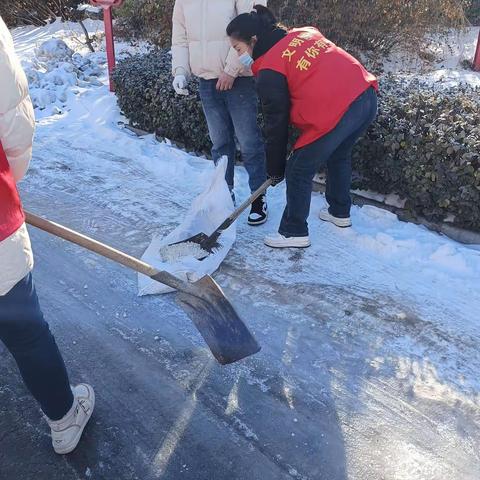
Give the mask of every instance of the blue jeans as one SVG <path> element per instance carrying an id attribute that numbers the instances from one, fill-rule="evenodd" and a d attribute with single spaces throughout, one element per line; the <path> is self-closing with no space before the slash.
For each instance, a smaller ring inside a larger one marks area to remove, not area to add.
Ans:
<path id="1" fill-rule="evenodd" d="M 322 166 L 327 165 L 327 176 L 326 199 L 329 205 L 329 211 L 334 217 L 345 218 L 350 216 L 351 201 L 350 192 L 352 170 L 351 165 L 351 158 L 352 150 L 356 142 L 365 132 L 377 115 L 377 96 L 374 88 L 370 88 L 354 101 L 335 128 L 330 132 L 316 141 L 302 148 L 295 150 L 287 162 L 285 175 L 287 187 L 287 203 L 279 229 L 279 233 L 288 237 L 308 236 L 308 219 L 310 208 L 313 176 Z"/>
<path id="2" fill-rule="evenodd" d="M 235 136 L 238 141 L 244 165 L 249 175 L 249 185 L 252 192 L 258 189 L 266 180 L 265 149 L 261 131 L 257 122 L 258 101 L 253 78 L 247 77 L 240 77 L 235 80 L 233 88 L 228 91 L 220 91 L 216 89 L 217 80 L 208 80 L 200 79 L 200 96 L 208 126 L 210 138 L 212 142 L 212 156 L 215 163 L 223 156 L 228 156 L 228 165 L 226 175 L 226 181 L 231 191 L 234 186 L 234 173 L 236 150 Z"/>
<path id="3" fill-rule="evenodd" d="M 70 386 L 68 376 L 62 357 L 41 311 L 31 273 L 15 285 L 13 289 L 4 296 L 0 296 L 0 340 L 4 343 L 15 359 L 26 386 L 37 401 L 49 419 L 56 420 L 63 418 L 73 405 L 73 396 Z"/>

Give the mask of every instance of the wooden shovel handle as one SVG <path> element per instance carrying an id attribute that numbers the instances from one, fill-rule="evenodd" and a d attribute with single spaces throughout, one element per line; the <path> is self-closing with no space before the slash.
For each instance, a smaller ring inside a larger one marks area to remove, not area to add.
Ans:
<path id="1" fill-rule="evenodd" d="M 269 179 L 261 185 L 258 189 L 229 216 L 216 231 L 223 231 L 230 227 L 235 221 L 243 212 L 247 208 L 261 195 L 265 193 L 266 189 L 272 185 L 272 179 Z"/>
<path id="2" fill-rule="evenodd" d="M 169 273 L 158 270 L 146 263 L 120 251 L 77 232 L 31 213 L 25 212 L 27 223 L 46 232 L 78 245 L 122 265 L 135 271 L 141 273 L 177 290 L 187 293 L 191 293 L 191 290 L 187 284 Z"/>

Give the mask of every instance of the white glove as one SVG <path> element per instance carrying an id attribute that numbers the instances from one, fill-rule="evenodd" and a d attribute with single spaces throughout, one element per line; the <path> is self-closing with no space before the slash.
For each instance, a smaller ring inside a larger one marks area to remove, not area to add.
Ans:
<path id="1" fill-rule="evenodd" d="M 173 83 L 173 87 L 177 95 L 189 95 L 189 92 L 187 88 L 186 89 L 187 84 L 187 80 L 185 75 L 176 75 L 174 78 Z"/>

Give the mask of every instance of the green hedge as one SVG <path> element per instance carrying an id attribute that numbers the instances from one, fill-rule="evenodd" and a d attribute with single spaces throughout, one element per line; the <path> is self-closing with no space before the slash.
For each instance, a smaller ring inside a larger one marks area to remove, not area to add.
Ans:
<path id="1" fill-rule="evenodd" d="M 456 225 L 480 231 L 480 130 L 478 119 L 480 108 L 480 90 L 466 87 L 440 91 L 416 82 L 406 83 L 392 77 L 384 77 L 381 82 L 380 112 L 377 120 L 354 150 L 354 167 L 361 177 L 355 181 L 355 188 L 370 189 L 380 193 L 395 193 L 407 199 L 407 208 L 431 220 L 455 219 Z M 149 54 L 134 56 L 120 62 L 114 76 L 120 108 L 135 126 L 148 131 L 153 131 L 184 145 L 188 150 L 204 153 L 209 151 L 210 144 L 206 125 L 198 94 L 198 84 L 194 81 L 188 86 L 192 94 L 188 97 L 175 96 L 171 86 L 170 59 L 169 51 L 160 51 Z"/>
<path id="2" fill-rule="evenodd" d="M 440 91 L 433 86 L 423 85 L 417 81 L 408 82 L 389 77 L 380 82 L 382 91 L 379 116 L 366 135 L 358 144 L 354 153 L 355 167 L 363 177 L 355 186 L 383 193 L 396 193 L 407 199 L 407 208 L 432 220 L 442 220 L 453 216 L 457 225 L 480 231 L 480 128 L 479 124 L 480 98 L 480 89 L 464 86 Z"/>
<path id="3" fill-rule="evenodd" d="M 52 21 L 57 17 L 61 17 L 64 19 L 69 19 L 71 14 L 80 3 L 87 3 L 82 0 L 0 0 L 0 15 L 9 27 L 20 25 L 37 25 L 42 26 Z"/>
<path id="4" fill-rule="evenodd" d="M 114 74 L 114 78 L 119 105 L 134 126 L 173 140 L 198 153 L 208 153 L 210 149 L 210 142 L 198 91 L 199 86 L 196 80 L 190 81 L 189 87 L 190 96 L 177 96 L 172 88 L 171 63 L 171 54 L 167 51 L 161 50 L 144 55 L 137 55 L 126 59 L 119 62 Z"/>
<path id="5" fill-rule="evenodd" d="M 472 25 L 480 25 L 480 0 L 472 0 L 470 6 L 467 10 L 467 16 Z"/>
<path id="6" fill-rule="evenodd" d="M 327 37 L 350 50 L 371 51 L 386 54 L 395 46 L 404 45 L 407 51 L 416 52 L 421 46 L 427 33 L 441 33 L 451 28 L 457 28 L 465 23 L 465 8 L 470 6 L 472 0 L 424 0 L 420 1 L 390 0 L 268 0 L 268 4 L 274 11 L 280 20 L 289 26 L 313 25 L 319 27 Z M 147 40 L 159 47 L 166 48 L 170 46 L 171 38 L 173 0 L 125 0 L 123 7 L 115 11 L 117 21 L 117 32 L 128 38 L 138 38 Z"/>

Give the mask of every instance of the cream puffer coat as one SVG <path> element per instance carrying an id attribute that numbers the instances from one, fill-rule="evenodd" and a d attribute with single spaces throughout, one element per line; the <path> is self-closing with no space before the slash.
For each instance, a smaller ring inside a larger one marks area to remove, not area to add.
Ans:
<path id="1" fill-rule="evenodd" d="M 0 139 L 15 180 L 19 181 L 27 171 L 31 157 L 33 136 L 35 124 L 33 108 L 29 96 L 27 79 L 18 59 L 15 54 L 13 42 L 9 30 L 0 16 Z M 22 225 L 19 230 L 6 239 L 0 242 L 0 296 L 4 295 L 30 271 L 33 266 L 33 260 L 29 237 L 25 225 Z"/>
<path id="2" fill-rule="evenodd" d="M 223 71 L 233 77 L 242 76 L 250 76 L 251 72 L 244 69 L 239 61 L 236 51 L 231 47 L 230 42 L 226 34 L 226 29 L 231 20 L 240 14 L 250 12 L 255 4 L 267 5 L 267 0 L 176 0 L 173 16 L 172 51 L 172 61 L 173 75 L 193 75 L 207 80 L 218 78 Z"/>

